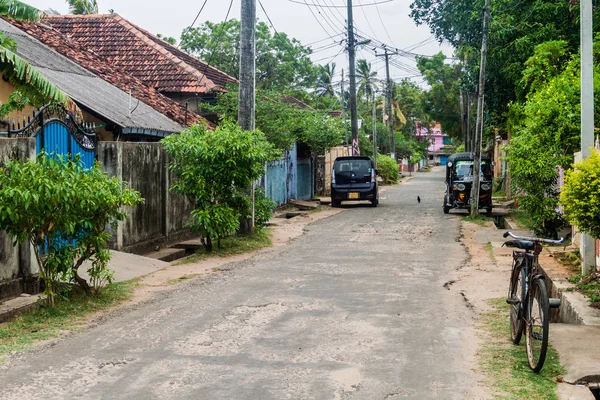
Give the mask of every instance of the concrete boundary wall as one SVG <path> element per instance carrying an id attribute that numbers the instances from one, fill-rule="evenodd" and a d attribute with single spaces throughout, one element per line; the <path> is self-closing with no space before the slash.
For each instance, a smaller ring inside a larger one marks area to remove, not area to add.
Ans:
<path id="1" fill-rule="evenodd" d="M 40 272 L 36 261 L 29 243 L 13 246 L 13 240 L 4 232 L 0 230 L 0 300 L 6 298 L 17 296 L 23 293 L 34 293 L 38 291 L 39 287 L 36 279 L 32 278 Z M 17 138 L 13 139 L 4 139 L 0 140 L 0 167 L 10 160 L 18 160 L 35 159 L 36 155 L 36 144 L 35 139 L 29 138 Z"/>
<path id="2" fill-rule="evenodd" d="M 193 236 L 186 224 L 193 206 L 185 197 L 169 190 L 175 176 L 167 169 L 168 157 L 160 143 L 104 142 L 99 142 L 97 152 L 97 159 L 110 177 L 116 177 L 128 183 L 134 189 L 140 191 L 145 200 L 145 204 L 126 210 L 127 218 L 115 229 L 108 229 L 112 235 L 109 245 L 112 249 L 139 254 L 151 252 L 158 246 L 164 246 Z M 17 296 L 23 293 L 35 293 L 38 289 L 36 276 L 39 269 L 30 245 L 13 246 L 12 240 L 5 233 L 0 231 L 0 299 Z M 36 158 L 36 143 L 34 138 L 0 139 L 0 166 L 10 159 L 21 160 Z"/>

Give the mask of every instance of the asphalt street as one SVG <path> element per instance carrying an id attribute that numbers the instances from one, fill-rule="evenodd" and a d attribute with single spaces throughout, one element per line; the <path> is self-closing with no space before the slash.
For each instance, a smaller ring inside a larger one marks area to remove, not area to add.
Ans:
<path id="1" fill-rule="evenodd" d="M 441 170 L 430 173 L 418 173 L 412 180 L 386 190 L 377 209 L 366 205 L 344 207 L 346 211 L 308 226 L 305 234 L 287 246 L 259 255 L 248 261 L 230 264 L 220 272 L 184 284 L 144 304 L 114 314 L 87 331 L 74 333 L 50 346 L 21 355 L 0 366 L 1 399 L 51 398 L 56 399 L 361 399 L 473 399 L 472 388 L 477 384 L 473 374 L 467 333 L 472 317 L 460 293 L 443 288 L 449 274 L 464 263 L 467 255 L 459 242 L 459 220 L 442 212 L 443 178 Z"/>

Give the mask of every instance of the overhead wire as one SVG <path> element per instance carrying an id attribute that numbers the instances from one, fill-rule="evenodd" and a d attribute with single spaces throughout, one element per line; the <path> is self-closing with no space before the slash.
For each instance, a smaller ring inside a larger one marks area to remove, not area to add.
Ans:
<path id="1" fill-rule="evenodd" d="M 273 29 L 275 33 L 275 34 L 279 34 L 278 33 L 271 19 L 265 9 L 263 5 L 261 0 L 258 0 L 260 6 L 262 10 L 270 24 L 270 25 Z"/>
<path id="2" fill-rule="evenodd" d="M 197 21 L 202 12 L 206 5 L 208 0 L 205 0 L 201 8 L 197 14 L 191 25 L 188 27 L 190 28 L 194 27 L 193 26 Z"/>
<path id="3" fill-rule="evenodd" d="M 217 46 L 216 43 L 215 45 L 211 51 L 211 53 L 208 58 L 206 62 L 206 65 L 202 74 L 201 78 L 199 79 L 199 83 L 201 83 L 204 78 L 209 67 L 216 50 Z M 223 22 L 224 23 L 228 21 L 230 13 L 232 8 L 233 2 L 235 0 L 231 0 L 228 9 L 227 13 Z M 220 39 L 220 35 L 217 41 L 217 43 Z M 221 33 L 223 32 L 222 30 Z"/>

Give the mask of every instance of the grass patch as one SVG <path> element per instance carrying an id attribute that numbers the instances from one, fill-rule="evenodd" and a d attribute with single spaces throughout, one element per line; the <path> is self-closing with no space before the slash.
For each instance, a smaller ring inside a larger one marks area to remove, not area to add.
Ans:
<path id="1" fill-rule="evenodd" d="M 184 281 L 196 278 L 202 276 L 202 274 L 187 274 L 175 279 L 171 279 L 167 281 L 167 284 L 170 285 L 174 285 Z"/>
<path id="2" fill-rule="evenodd" d="M 509 307 L 505 302 L 505 298 L 489 300 L 493 310 L 482 315 L 479 321 L 486 329 L 487 333 L 485 342 L 479 354 L 480 364 L 488 378 L 488 383 L 494 390 L 496 399 L 532 399 L 549 400 L 558 399 L 556 392 L 558 378 L 566 373 L 565 369 L 560 365 L 558 355 L 554 349 L 549 346 L 544 366 L 539 374 L 534 374 L 528 366 L 524 336 L 519 346 L 515 345 L 510 341 Z"/>
<path id="3" fill-rule="evenodd" d="M 564 252 L 557 252 L 553 254 L 554 258 L 561 264 L 567 267 L 570 272 L 574 274 L 580 274 L 581 270 L 581 266 L 582 260 L 581 261 L 579 250 L 574 251 Z"/>
<path id="4" fill-rule="evenodd" d="M 222 257 L 243 254 L 271 246 L 272 242 L 269 235 L 270 229 L 266 228 L 257 228 L 254 235 L 238 235 L 223 239 L 221 242 L 221 248 L 216 247 L 216 242 L 212 251 L 208 252 L 203 248 L 179 263 L 177 265 L 196 262 L 208 258 L 217 256 Z"/>
<path id="5" fill-rule="evenodd" d="M 491 259 L 495 264 L 496 260 L 495 255 L 494 255 L 492 243 L 488 242 L 485 247 L 486 249 L 489 253 Z"/>
<path id="6" fill-rule="evenodd" d="M 575 288 L 568 288 L 567 291 L 577 291 L 587 297 L 592 304 L 591 305 L 596 308 L 600 308 L 600 274 L 596 273 L 591 274 L 583 277 L 580 273 L 568 279 L 571 283 L 575 284 Z"/>
<path id="7" fill-rule="evenodd" d="M 510 213 L 510 217 L 515 221 L 520 228 L 529 229 L 531 229 L 532 223 L 528 213 L 522 210 L 516 210 Z"/>
<path id="8" fill-rule="evenodd" d="M 476 215 L 469 215 L 465 217 L 463 217 L 463 221 L 474 223 L 481 226 L 485 226 L 487 225 L 489 221 L 493 221 L 492 219 L 482 214 L 478 214 Z"/>
<path id="9" fill-rule="evenodd" d="M 58 337 L 64 332 L 81 329 L 86 326 L 88 316 L 94 312 L 105 311 L 123 302 L 132 296 L 137 280 L 115 283 L 106 288 L 97 296 L 86 296 L 82 293 L 73 291 L 67 298 L 56 296 L 56 304 L 54 308 L 41 307 L 32 312 L 23 314 L 4 324 L 0 325 L 0 355 L 32 348 L 37 342 Z"/>

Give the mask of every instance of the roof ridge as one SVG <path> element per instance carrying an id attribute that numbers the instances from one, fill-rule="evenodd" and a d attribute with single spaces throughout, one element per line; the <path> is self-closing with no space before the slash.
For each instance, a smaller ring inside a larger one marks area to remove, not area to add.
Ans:
<path id="1" fill-rule="evenodd" d="M 109 18 L 113 18 L 119 14 L 113 13 L 111 14 L 64 14 L 66 15 L 58 14 L 48 14 L 41 19 L 94 19 Z"/>
<path id="2" fill-rule="evenodd" d="M 142 29 L 119 15 L 115 14 L 115 20 L 131 32 L 138 38 L 165 57 L 171 62 L 179 67 L 187 73 L 187 74 L 197 78 L 200 84 L 204 84 L 206 88 L 212 90 L 218 86 L 204 74 L 200 75 L 198 70 L 194 68 L 182 60 L 166 50 L 165 48 L 159 45 L 142 32 Z M 211 88 L 208 83 L 209 83 L 213 86 Z M 206 82 L 202 81 L 206 80 Z"/>

